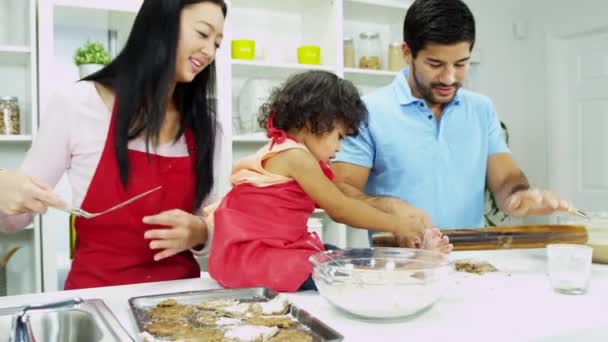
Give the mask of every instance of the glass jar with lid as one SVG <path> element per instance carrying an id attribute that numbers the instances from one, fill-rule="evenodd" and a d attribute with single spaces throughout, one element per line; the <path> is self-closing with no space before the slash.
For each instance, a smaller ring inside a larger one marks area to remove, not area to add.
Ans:
<path id="1" fill-rule="evenodd" d="M 394 42 L 389 45 L 388 62 L 388 69 L 392 71 L 399 71 L 406 66 L 406 60 L 405 60 L 402 48 L 402 42 Z"/>
<path id="2" fill-rule="evenodd" d="M 364 32 L 360 34 L 360 49 L 359 68 L 366 69 L 373 69 L 377 70 L 381 69 L 381 52 L 380 34 L 377 32 Z"/>
<path id="3" fill-rule="evenodd" d="M 355 62 L 355 56 L 354 39 L 351 37 L 345 37 L 343 41 L 343 53 L 344 67 L 347 68 L 354 68 L 356 67 Z"/>
<path id="4" fill-rule="evenodd" d="M 18 101 L 17 97 L 0 97 L 0 135 L 16 135 L 20 134 L 20 114 Z"/>

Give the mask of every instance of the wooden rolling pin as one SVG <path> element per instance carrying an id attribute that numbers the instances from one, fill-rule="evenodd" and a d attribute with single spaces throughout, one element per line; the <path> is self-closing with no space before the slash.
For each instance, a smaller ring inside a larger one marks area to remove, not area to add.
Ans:
<path id="1" fill-rule="evenodd" d="M 561 243 L 586 244 L 588 237 L 587 229 L 583 226 L 567 225 L 528 225 L 526 226 L 512 226 L 459 229 L 443 229 L 442 233 L 448 236 L 451 242 L 454 246 L 454 250 L 482 250 L 505 249 L 530 248 L 542 248 L 551 243 Z M 373 247 L 399 247 L 397 240 L 393 234 L 389 233 L 377 233 L 373 235 L 372 241 Z"/>

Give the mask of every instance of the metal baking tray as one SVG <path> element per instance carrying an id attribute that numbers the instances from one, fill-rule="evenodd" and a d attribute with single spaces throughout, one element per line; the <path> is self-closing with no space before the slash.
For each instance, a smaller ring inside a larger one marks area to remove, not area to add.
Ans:
<path id="1" fill-rule="evenodd" d="M 213 299 L 224 298 L 228 298 L 237 299 L 241 302 L 261 302 L 271 300 L 279 294 L 267 288 L 247 288 L 245 289 L 230 289 L 208 290 L 182 292 L 143 296 L 134 297 L 129 299 L 129 304 L 134 318 L 137 324 L 139 335 L 145 332 L 145 326 L 152 321 L 147 312 L 150 308 L 154 307 L 161 302 L 167 299 L 174 299 L 180 304 L 190 305 Z M 290 307 L 289 314 L 293 316 L 298 323 L 296 323 L 296 329 L 300 329 L 305 331 L 312 336 L 314 342 L 324 342 L 343 341 L 343 336 L 336 331 L 307 312 L 290 303 Z M 162 341 L 162 338 L 156 338 L 157 340 Z"/>

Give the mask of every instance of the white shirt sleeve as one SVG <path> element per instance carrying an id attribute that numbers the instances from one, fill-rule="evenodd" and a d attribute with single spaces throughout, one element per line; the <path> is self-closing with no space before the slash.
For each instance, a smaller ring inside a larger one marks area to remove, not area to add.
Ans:
<path id="1" fill-rule="evenodd" d="M 207 242 L 205 243 L 203 248 L 199 250 L 194 249 L 190 249 L 190 250 L 195 256 L 200 257 L 204 257 L 209 255 L 211 247 L 211 243 L 213 239 L 213 226 L 208 220 L 204 220 L 206 224 L 207 228 Z"/>
<path id="2" fill-rule="evenodd" d="M 223 169 L 223 163 L 221 163 L 224 134 L 222 127 L 219 124 L 216 134 L 214 150 L 214 163 L 213 167 L 214 183 L 213 187 L 208 197 L 204 201 L 196 214 L 202 216 L 206 215 L 204 209 L 205 207 L 212 206 L 221 199 L 221 191 L 222 187 L 219 183 L 221 178 L 220 175 L 231 171 Z M 214 231 L 213 222 L 214 222 L 213 217 L 207 217 L 205 221 L 207 225 L 207 241 L 201 250 L 197 250 L 191 249 L 191 252 L 195 255 L 201 257 L 209 254 L 213 237 L 213 229 Z M 212 216 L 213 212 L 209 213 Z"/>
<path id="3" fill-rule="evenodd" d="M 49 103 L 42 117 L 39 129 L 31 148 L 27 153 L 21 169 L 24 173 L 45 183 L 52 187 L 56 185 L 63 174 L 69 166 L 70 162 L 70 124 L 72 121 L 70 115 L 71 110 L 70 105 L 71 101 L 61 94 L 56 94 Z M 0 214 L 0 231 L 11 232 L 15 232 L 24 228 L 32 221 L 33 215 L 29 214 L 15 215 L 8 215 Z"/>
<path id="4" fill-rule="evenodd" d="M 215 142 L 214 147 L 213 170 L 213 178 L 214 176 L 213 186 L 209 195 L 203 202 L 198 211 L 202 213 L 203 208 L 212 204 L 220 200 L 221 196 L 221 190 L 222 188 L 220 184 L 221 179 L 220 175 L 225 174 L 231 170 L 224 170 L 222 161 L 224 133 L 221 124 L 218 124 L 218 128 L 216 132 Z"/>

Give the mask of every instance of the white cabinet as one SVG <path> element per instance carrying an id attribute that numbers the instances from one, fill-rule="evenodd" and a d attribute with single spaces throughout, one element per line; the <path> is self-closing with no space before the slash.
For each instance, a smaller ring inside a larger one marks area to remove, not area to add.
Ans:
<path id="1" fill-rule="evenodd" d="M 31 142 L 37 122 L 36 46 L 35 13 L 35 0 L 0 0 L 0 9 L 2 13 L 0 20 L 0 97 L 17 97 L 20 111 L 20 133 L 15 135 L 0 135 L 0 149 L 4 152 L 18 152 Z M 3 161 L 13 165 L 22 155 L 9 156 L 5 158 L 3 153 Z"/>
<path id="2" fill-rule="evenodd" d="M 21 163 L 26 152 L 29 148 L 36 132 L 38 109 L 36 49 L 36 0 L 0 0 L 0 97 L 17 97 L 19 106 L 20 118 L 20 133 L 13 135 L 0 135 L 0 167 L 9 168 L 17 168 Z M 37 218 L 27 229 L 15 234 L 0 234 L 0 255 L 4 254 L 8 249 L 19 245 L 21 249 L 14 254 L 7 267 L 7 294 L 11 295 L 41 291 L 40 225 Z"/>

